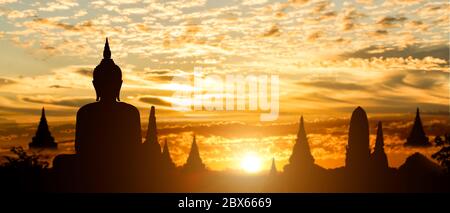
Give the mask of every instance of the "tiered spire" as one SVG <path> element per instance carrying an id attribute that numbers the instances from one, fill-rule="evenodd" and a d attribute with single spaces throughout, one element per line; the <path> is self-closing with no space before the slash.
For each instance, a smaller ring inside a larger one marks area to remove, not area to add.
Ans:
<path id="1" fill-rule="evenodd" d="M 291 169 L 296 170 L 301 169 L 310 168 L 314 165 L 314 161 L 315 161 L 311 153 L 306 133 L 305 129 L 304 124 L 303 116 L 301 116 L 299 124 L 299 128 L 297 136 L 296 142 L 293 148 L 292 154 L 289 159 L 289 164 L 288 164 L 286 169 Z"/>
<path id="2" fill-rule="evenodd" d="M 420 116 L 419 109 L 420 108 L 417 108 L 415 120 L 411 131 L 409 137 L 408 135 L 407 142 L 404 144 L 407 146 L 427 146 L 431 145 L 429 142 L 429 140 L 424 131 Z"/>
<path id="3" fill-rule="evenodd" d="M 148 125 L 146 139 L 144 144 L 146 148 L 146 152 L 150 155 L 151 155 L 153 159 L 160 159 L 161 155 L 161 149 L 160 145 L 158 141 L 157 133 L 157 129 L 155 113 L 155 108 L 156 107 L 152 106 L 150 112 L 149 120 Z"/>
<path id="4" fill-rule="evenodd" d="M 200 156 L 198 147 L 196 142 L 196 138 L 194 134 L 193 139 L 193 140 L 190 152 L 187 160 L 185 166 L 184 164 L 184 169 L 187 171 L 201 171 L 206 169 L 205 165 L 204 165 Z"/>
<path id="5" fill-rule="evenodd" d="M 272 176 L 276 175 L 278 173 L 277 170 L 275 162 L 275 158 L 272 158 L 272 162 L 271 169 L 269 174 Z"/>
<path id="6" fill-rule="evenodd" d="M 382 126 L 382 121 L 378 122 L 377 133 L 375 146 L 374 151 L 371 156 L 373 165 L 377 168 L 388 168 L 388 162 L 386 154 L 384 150 L 384 142 Z"/>
<path id="7" fill-rule="evenodd" d="M 45 114 L 45 110 L 46 109 L 42 108 L 40 121 L 35 135 L 32 139 L 32 143 L 29 143 L 29 147 L 30 149 L 37 148 L 45 148 L 56 149 L 57 147 L 57 142 L 56 144 L 53 137 L 52 137 L 50 132 L 48 126 Z"/>
<path id="8" fill-rule="evenodd" d="M 162 157 L 162 164 L 163 168 L 165 168 L 171 170 L 175 168 L 175 164 L 174 164 L 170 155 L 170 153 L 167 140 L 166 138 L 165 143 L 163 148 Z"/>
<path id="9" fill-rule="evenodd" d="M 379 121 L 377 127 L 377 134 L 375 146 L 375 152 L 384 152 L 384 139 L 382 127 L 382 123 L 383 122 Z"/>

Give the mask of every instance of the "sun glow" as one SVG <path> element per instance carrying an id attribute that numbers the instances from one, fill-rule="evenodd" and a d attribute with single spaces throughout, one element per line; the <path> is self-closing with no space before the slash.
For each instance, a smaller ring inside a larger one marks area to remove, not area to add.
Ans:
<path id="1" fill-rule="evenodd" d="M 255 173 L 260 171 L 261 169 L 262 163 L 261 159 L 257 154 L 253 153 L 248 153 L 242 158 L 241 163 L 241 168 L 246 172 L 251 173 Z"/>

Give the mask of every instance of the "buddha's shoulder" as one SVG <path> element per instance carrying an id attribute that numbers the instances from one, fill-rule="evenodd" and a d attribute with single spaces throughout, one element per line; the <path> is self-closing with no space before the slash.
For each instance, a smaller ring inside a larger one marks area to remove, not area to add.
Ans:
<path id="1" fill-rule="evenodd" d="M 116 102 L 116 107 L 122 110 L 127 111 L 134 113 L 138 113 L 139 115 L 139 113 L 138 109 L 134 106 L 130 104 L 123 102 Z"/>
<path id="2" fill-rule="evenodd" d="M 101 110 L 105 107 L 109 107 L 108 108 L 112 106 L 114 109 L 122 112 L 126 112 L 130 113 L 139 114 L 139 113 L 138 109 L 134 106 L 130 104 L 123 102 L 115 102 L 113 105 L 107 106 L 102 103 L 98 102 L 93 102 L 95 103 L 90 103 L 83 106 L 78 110 L 78 114 L 84 114 L 90 112 L 95 112 Z"/>
<path id="3" fill-rule="evenodd" d="M 99 108 L 99 103 L 97 102 L 92 102 L 94 103 L 89 103 L 79 108 L 81 109 L 78 110 L 78 114 L 87 113 L 85 112 L 91 111 L 96 108 Z"/>

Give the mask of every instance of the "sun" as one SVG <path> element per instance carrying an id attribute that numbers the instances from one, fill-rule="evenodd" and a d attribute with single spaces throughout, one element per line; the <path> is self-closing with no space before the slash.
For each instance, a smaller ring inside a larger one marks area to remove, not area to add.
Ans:
<path id="1" fill-rule="evenodd" d="M 249 173 L 255 173 L 260 171 L 261 170 L 261 166 L 262 164 L 261 159 L 257 154 L 253 153 L 248 153 L 242 158 L 241 163 L 241 168 L 245 171 Z"/>

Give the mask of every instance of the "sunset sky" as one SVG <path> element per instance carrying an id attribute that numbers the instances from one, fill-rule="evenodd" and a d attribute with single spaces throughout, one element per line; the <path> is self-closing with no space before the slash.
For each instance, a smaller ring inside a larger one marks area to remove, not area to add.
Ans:
<path id="1" fill-rule="evenodd" d="M 33 135 L 39 119 L 41 107 L 45 107 L 50 127 L 57 141 L 62 142 L 59 152 L 73 152 L 74 125 L 76 112 L 82 105 L 95 101 L 95 94 L 92 84 L 92 70 L 101 60 L 105 37 L 109 38 L 113 60 L 122 68 L 123 82 L 121 100 L 139 108 L 145 133 L 150 106 L 156 105 L 160 139 L 168 138 L 174 160 L 180 165 L 185 161 L 192 139 L 192 133 L 196 133 L 201 155 L 211 169 L 238 169 L 240 160 L 248 152 L 254 152 L 263 159 L 265 168 L 269 169 L 271 157 L 275 157 L 280 170 L 287 161 L 294 143 L 300 116 L 304 115 L 313 155 L 319 165 L 329 168 L 343 166 L 347 141 L 348 121 L 353 109 L 360 105 L 368 112 L 372 145 L 374 141 L 376 121 L 384 120 L 386 151 L 392 167 L 402 164 L 405 157 L 417 151 L 430 155 L 435 149 L 410 149 L 402 146 L 412 124 L 416 107 L 420 107 L 426 131 L 431 140 L 435 135 L 450 132 L 449 25 L 450 3 L 446 1 L 404 0 L 380 0 L 330 1 L 301 0 L 281 1 L 259 0 L 185 0 L 169 1 L 147 0 L 107 0 L 85 1 L 63 0 L 43 2 L 19 0 L 0 0 L 0 155 L 6 153 L 12 145 L 27 145 Z M 279 75 L 280 81 L 280 117 L 274 122 L 259 122 L 260 112 L 238 111 L 197 111 L 186 113 L 173 111 L 171 105 L 173 92 L 183 88 L 170 82 L 174 76 L 192 76 L 194 67 L 202 67 L 205 74 Z"/>

